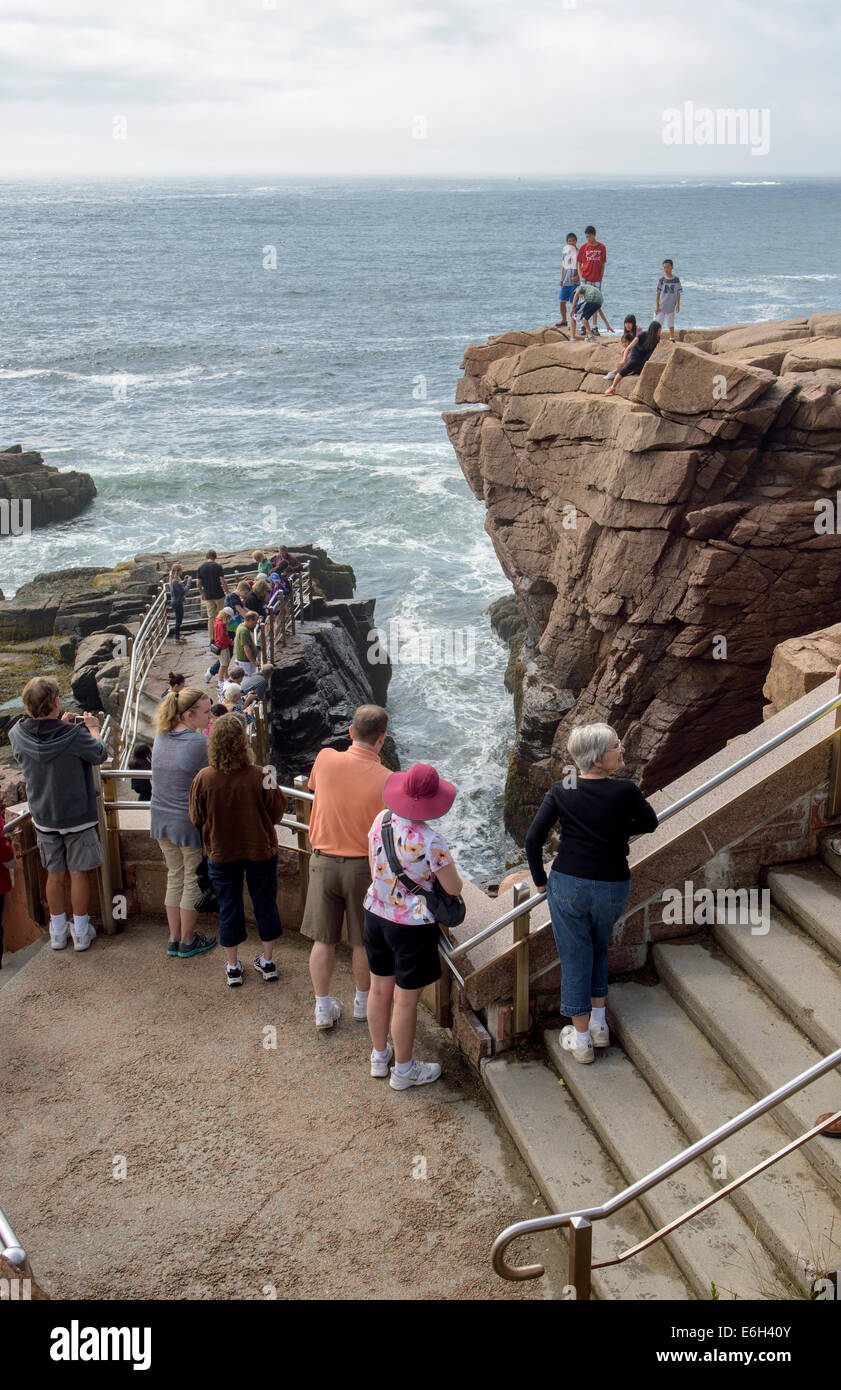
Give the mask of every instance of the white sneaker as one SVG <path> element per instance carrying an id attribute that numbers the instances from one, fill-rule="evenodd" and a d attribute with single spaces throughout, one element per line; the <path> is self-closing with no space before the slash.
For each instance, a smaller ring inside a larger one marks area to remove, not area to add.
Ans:
<path id="1" fill-rule="evenodd" d="M 567 1025 L 562 1029 L 561 1040 L 563 1049 L 570 1051 L 577 1062 L 587 1064 L 594 1062 L 594 1050 L 592 1042 L 586 1046 L 580 1046 L 577 1039 L 577 1031 L 573 1025 Z"/>
<path id="2" fill-rule="evenodd" d="M 77 936 L 75 931 L 70 930 L 73 937 L 74 947 L 75 951 L 83 951 L 89 949 L 96 935 L 96 931 L 90 921 L 85 931 L 81 934 Z"/>
<path id="3" fill-rule="evenodd" d="M 209 684 L 213 677 L 213 673 L 211 671 L 209 667 L 205 674 L 204 679 L 205 684 Z"/>
<path id="4" fill-rule="evenodd" d="M 66 948 L 68 941 L 68 927 L 65 928 L 63 933 L 55 933 L 50 926 L 50 943 L 53 950 L 60 950 Z"/>
<path id="5" fill-rule="evenodd" d="M 360 1001 L 354 998 L 353 1017 L 355 1021 L 367 1021 L 367 1001 Z"/>
<path id="6" fill-rule="evenodd" d="M 594 1022 L 591 1018 L 590 1025 L 590 1031 L 592 1043 L 594 1048 L 599 1048 L 608 1047 L 610 1043 L 609 1031 L 607 1023 L 603 1023 Z"/>
<path id="7" fill-rule="evenodd" d="M 377 1078 L 383 1078 L 387 1076 L 389 1072 L 390 1064 L 393 1060 L 394 1054 L 393 1047 L 390 1043 L 387 1048 L 388 1056 L 383 1060 L 376 1059 L 372 1050 L 370 1072 L 371 1076 Z"/>
<path id="8" fill-rule="evenodd" d="M 316 1005 L 315 1014 L 316 1026 L 317 1030 L 327 1030 L 331 1029 L 341 1016 L 341 1005 L 331 996 L 330 1001 L 327 1007 Z"/>
<path id="9" fill-rule="evenodd" d="M 436 1081 L 441 1075 L 441 1066 L 436 1063 L 426 1063 L 413 1059 L 412 1068 L 408 1073 L 398 1074 L 392 1066 L 389 1084 L 392 1089 L 399 1090 Z"/>

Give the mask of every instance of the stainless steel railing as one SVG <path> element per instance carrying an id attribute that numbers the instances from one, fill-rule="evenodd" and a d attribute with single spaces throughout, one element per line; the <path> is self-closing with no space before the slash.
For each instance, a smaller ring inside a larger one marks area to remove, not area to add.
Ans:
<path id="1" fill-rule="evenodd" d="M 8 1262 L 20 1270 L 21 1274 L 26 1277 L 33 1277 L 28 1256 L 20 1244 L 4 1212 L 0 1208 L 0 1252 Z"/>
<path id="2" fill-rule="evenodd" d="M 502 1277 L 516 1281 L 539 1277 L 546 1271 L 543 1265 L 510 1266 L 505 1259 L 505 1252 L 513 1241 L 523 1236 L 552 1229 L 569 1227 L 569 1283 L 575 1288 L 577 1299 L 590 1299 L 592 1269 L 621 1263 L 655 1243 L 815 1137 L 828 1125 L 841 1117 L 841 1111 L 818 1124 L 771 1156 L 635 1246 L 610 1259 L 592 1262 L 593 1223 L 614 1214 L 721 1142 L 834 1068 L 841 1065 L 841 1047 L 687 1148 L 600 1206 L 547 1215 L 514 1223 L 501 1232 L 494 1243 L 492 1253 L 494 1270 Z"/>

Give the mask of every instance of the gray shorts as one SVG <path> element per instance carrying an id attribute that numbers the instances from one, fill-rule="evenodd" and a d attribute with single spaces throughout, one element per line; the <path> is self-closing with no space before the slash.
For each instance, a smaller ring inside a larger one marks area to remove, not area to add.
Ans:
<path id="1" fill-rule="evenodd" d="M 49 873 L 60 873 L 66 870 L 80 872 L 98 868 L 102 861 L 102 852 L 97 827 L 90 827 L 84 830 L 65 833 L 35 830 L 42 864 Z"/>

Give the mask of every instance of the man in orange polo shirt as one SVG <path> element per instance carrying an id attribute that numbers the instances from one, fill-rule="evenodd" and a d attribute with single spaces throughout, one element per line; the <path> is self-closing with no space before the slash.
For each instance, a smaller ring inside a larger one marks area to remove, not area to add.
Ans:
<path id="1" fill-rule="evenodd" d="M 352 966 L 356 989 L 353 1017 L 358 1020 L 366 1020 L 370 975 L 364 943 L 363 901 L 371 880 L 368 856 L 368 830 L 383 808 L 382 789 L 390 773 L 378 758 L 387 733 L 388 714 L 376 704 L 358 707 L 349 730 L 352 746 L 344 752 L 324 747 L 318 754 L 309 777 L 309 787 L 314 793 L 309 836 L 313 848 L 302 934 L 314 940 L 309 965 L 316 998 L 316 1029 L 330 1030 L 341 1016 L 341 1005 L 330 994 L 336 947 L 341 939 L 343 919 L 347 922 L 347 939 L 352 948 Z"/>

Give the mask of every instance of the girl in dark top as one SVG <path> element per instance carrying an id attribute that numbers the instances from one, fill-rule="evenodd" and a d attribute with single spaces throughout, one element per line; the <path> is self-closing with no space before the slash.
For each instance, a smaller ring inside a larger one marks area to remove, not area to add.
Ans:
<path id="1" fill-rule="evenodd" d="M 573 729 L 566 747 L 578 770 L 576 776 L 554 784 L 544 799 L 525 838 L 531 877 L 538 888 L 546 887 L 552 925 L 562 969 L 561 1011 L 574 1021 L 562 1030 L 562 1044 L 578 1062 L 592 1063 L 595 1048 L 610 1045 L 604 1009 L 608 983 L 608 947 L 613 927 L 623 912 L 629 893 L 628 843 L 630 835 L 651 832 L 657 825 L 657 815 L 634 782 L 612 777 L 624 765 L 622 744 L 614 729 L 603 723 Z M 559 821 L 561 829 L 559 849 L 547 880 L 542 861 L 542 847 L 551 829 Z"/>
<path id="2" fill-rule="evenodd" d="M 184 575 L 181 564 L 174 564 L 170 572 L 170 596 L 174 619 L 174 638 L 177 643 L 183 644 L 187 641 L 180 636 L 184 613 L 184 603 L 186 594 L 192 583 L 189 575 Z"/>
<path id="3" fill-rule="evenodd" d="M 151 770 L 152 754 L 151 748 L 146 743 L 136 743 L 133 748 L 128 763 L 129 768 L 133 770 Z M 151 802 L 151 778 L 131 778 L 131 786 L 141 802 Z"/>
<path id="4" fill-rule="evenodd" d="M 655 320 L 649 326 L 648 330 L 631 343 L 622 364 L 618 370 L 611 384 L 606 390 L 605 394 L 614 394 L 619 380 L 629 375 L 638 375 L 659 344 L 661 329 L 660 324 Z"/>
<path id="5" fill-rule="evenodd" d="M 635 315 L 630 314 L 625 317 L 623 328 L 623 333 L 621 341 L 628 346 L 632 345 L 641 334 L 642 330 L 638 328 Z"/>

